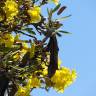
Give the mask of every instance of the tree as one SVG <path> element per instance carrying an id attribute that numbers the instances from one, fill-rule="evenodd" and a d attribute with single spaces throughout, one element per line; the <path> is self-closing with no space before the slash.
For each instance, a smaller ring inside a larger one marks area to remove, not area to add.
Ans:
<path id="1" fill-rule="evenodd" d="M 58 0 L 50 0 L 56 4 L 55 8 L 51 8 L 51 9 L 47 8 L 48 17 L 46 18 L 42 15 L 41 11 L 41 7 L 47 5 L 45 4 L 50 4 L 49 0 L 2 0 L 1 2 L 0 0 L 0 96 L 4 96 L 5 92 L 8 96 L 30 96 L 30 93 L 33 89 L 38 88 L 42 88 L 46 90 L 47 91 L 52 87 L 58 92 L 63 92 L 65 88 L 71 84 L 75 79 L 76 78 L 76 74 L 75 70 L 71 70 L 65 67 L 60 67 L 60 59 L 58 59 L 58 55 L 59 49 L 57 40 L 57 36 L 61 37 L 62 33 L 66 34 L 70 33 L 63 30 L 60 30 L 60 27 L 64 25 L 60 22 L 60 21 L 65 19 L 71 15 L 55 19 L 53 19 L 53 14 L 56 12 L 58 16 L 66 9 L 66 5 L 62 7 Z M 38 38 L 37 33 L 38 35 L 45 37 L 40 40 L 38 40 Z"/>

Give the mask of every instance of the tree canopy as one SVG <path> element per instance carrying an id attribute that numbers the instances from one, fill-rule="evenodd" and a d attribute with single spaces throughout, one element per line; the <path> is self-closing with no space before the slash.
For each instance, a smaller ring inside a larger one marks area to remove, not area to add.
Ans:
<path id="1" fill-rule="evenodd" d="M 61 6 L 59 0 L 3 0 L 1 1 L 0 2 L 0 96 L 4 96 L 4 94 L 8 94 L 8 96 L 30 96 L 30 93 L 33 89 L 38 88 L 44 89 L 47 91 L 51 88 L 55 89 L 58 93 L 59 92 L 63 93 L 65 88 L 72 84 L 76 77 L 76 73 L 74 69 L 72 70 L 63 66 L 60 66 L 61 62 L 60 58 L 58 57 L 58 53 L 60 49 L 58 45 L 57 36 L 61 37 L 63 33 L 64 34 L 70 34 L 70 33 L 60 28 L 64 25 L 60 22 L 71 16 L 72 15 L 61 17 L 60 16 L 62 13 L 66 8 L 66 6 Z M 43 6 L 47 7 L 46 6 L 51 3 L 52 3 L 56 4 L 54 8 L 47 8 L 47 17 L 44 16 L 41 11 L 41 7 Z M 54 19 L 53 14 L 58 14 L 59 18 Z M 42 39 L 38 39 L 37 33 L 39 36 L 43 36 Z"/>

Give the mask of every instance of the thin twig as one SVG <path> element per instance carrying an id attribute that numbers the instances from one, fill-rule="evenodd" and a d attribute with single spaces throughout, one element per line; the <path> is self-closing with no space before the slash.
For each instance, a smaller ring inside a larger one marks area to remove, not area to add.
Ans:
<path id="1" fill-rule="evenodd" d="M 18 33 L 22 33 L 24 35 L 34 38 L 36 40 L 38 39 L 36 37 L 23 32 L 19 30 L 20 31 L 16 30 Z"/>

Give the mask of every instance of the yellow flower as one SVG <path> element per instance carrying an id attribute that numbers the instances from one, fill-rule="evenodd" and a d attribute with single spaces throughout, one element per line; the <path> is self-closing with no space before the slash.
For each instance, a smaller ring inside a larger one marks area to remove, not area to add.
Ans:
<path id="1" fill-rule="evenodd" d="M 16 94 L 16 96 L 29 96 L 30 92 L 30 90 L 25 87 L 19 86 L 18 90 Z"/>
<path id="2" fill-rule="evenodd" d="M 35 88 L 33 87 L 37 88 L 40 87 L 40 80 L 35 76 L 30 76 L 30 79 L 29 77 L 28 82 L 26 86 L 28 88 Z"/>
<path id="3" fill-rule="evenodd" d="M 26 54 L 29 49 L 28 44 L 24 42 L 23 41 L 22 46 L 21 53 L 24 54 Z"/>
<path id="4" fill-rule="evenodd" d="M 35 76 L 30 76 L 28 80 L 27 85 L 23 87 L 24 86 L 19 86 L 18 90 L 16 94 L 16 96 L 31 96 L 29 95 L 30 93 L 31 88 L 32 88 L 36 87 L 34 88 L 40 87 L 40 80 Z"/>
<path id="5" fill-rule="evenodd" d="M 18 52 L 14 55 L 13 56 L 14 61 L 16 61 L 20 59 L 20 52 Z"/>
<path id="6" fill-rule="evenodd" d="M 15 17 L 18 13 L 18 4 L 14 1 L 16 0 L 7 0 L 5 3 L 4 10 L 6 14 L 7 21 L 10 21 L 14 19 L 14 15 Z"/>
<path id="7" fill-rule="evenodd" d="M 0 42 L 1 44 L 5 44 L 5 47 L 12 47 L 13 43 L 14 43 L 14 39 L 13 35 L 9 34 L 4 34 L 3 37 L 0 37 Z"/>
<path id="8" fill-rule="evenodd" d="M 24 55 L 28 52 L 29 48 L 27 43 L 23 42 L 22 45 L 22 49 L 18 52 L 14 54 L 13 53 L 13 57 L 14 61 L 16 61 L 23 58 Z"/>
<path id="9" fill-rule="evenodd" d="M 27 85 L 23 87 L 24 86 L 19 86 L 18 90 L 16 94 L 16 96 L 31 96 L 29 95 L 30 93 L 31 88 L 32 88 L 36 87 L 34 88 L 40 87 L 40 80 L 35 76 L 30 76 L 28 80 Z"/>
<path id="10" fill-rule="evenodd" d="M 72 78 L 76 79 L 77 78 L 77 74 L 75 70 L 72 70 Z"/>
<path id="11" fill-rule="evenodd" d="M 30 9 L 27 11 L 29 15 L 31 20 L 30 23 L 36 23 L 40 22 L 41 18 L 40 13 L 40 7 L 36 6 L 35 6 L 31 9 Z"/>
<path id="12" fill-rule="evenodd" d="M 76 78 L 76 76 L 77 76 L 75 71 L 73 70 L 71 71 L 67 68 L 63 67 L 62 69 L 58 70 L 57 69 L 55 74 L 51 79 L 51 80 L 53 83 L 54 84 L 53 87 L 55 89 L 59 92 L 64 92 L 64 89 L 73 83 L 73 82 Z"/>

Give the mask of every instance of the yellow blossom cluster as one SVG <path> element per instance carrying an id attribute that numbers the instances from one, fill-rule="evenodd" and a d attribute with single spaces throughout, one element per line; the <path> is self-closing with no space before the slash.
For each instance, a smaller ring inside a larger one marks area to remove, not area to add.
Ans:
<path id="1" fill-rule="evenodd" d="M 30 78 L 29 78 L 26 86 L 29 88 L 33 88 L 36 87 L 34 88 L 40 87 L 40 80 L 35 76 L 30 76 Z"/>
<path id="2" fill-rule="evenodd" d="M 71 83 L 72 85 L 72 83 L 76 78 L 77 75 L 76 74 L 75 70 L 70 71 L 70 69 L 63 67 L 62 69 L 58 70 L 57 69 L 55 74 L 51 79 L 51 80 L 53 83 L 53 88 L 57 90 L 56 91 L 63 93 L 65 88 L 68 87 Z"/>
<path id="3" fill-rule="evenodd" d="M 35 76 L 30 76 L 26 85 L 27 86 L 22 87 L 24 86 L 19 86 L 18 91 L 17 90 L 16 96 L 29 96 L 30 92 L 31 87 L 32 88 L 36 88 L 40 87 L 40 80 Z"/>
<path id="4" fill-rule="evenodd" d="M 15 15 L 16 17 L 19 12 L 19 7 L 16 1 L 17 0 L 6 0 L 5 5 L 3 8 L 5 12 L 6 16 L 6 21 L 11 22 L 12 20 L 13 22 Z M 34 5 L 33 7 L 27 10 L 27 12 L 30 18 L 30 23 L 36 23 L 40 22 L 41 18 L 40 13 L 41 13 L 40 8 L 41 7 L 37 6 Z M 51 0 L 57 5 L 59 1 L 60 0 Z M 4 17 L 3 15 L 3 18 L 0 14 L 0 21 L 2 21 Z"/>
<path id="5" fill-rule="evenodd" d="M 4 8 L 4 10 L 6 14 L 7 21 L 10 21 L 14 19 L 14 15 L 15 17 L 18 13 L 18 4 L 14 1 L 16 0 L 6 0 Z"/>
<path id="6" fill-rule="evenodd" d="M 4 34 L 4 35 L 0 37 L 0 44 L 5 44 L 5 47 L 10 47 L 11 48 L 14 42 L 14 38 L 13 35 L 8 33 L 9 34 Z"/>
<path id="7" fill-rule="evenodd" d="M 36 23 L 40 22 L 41 18 L 40 13 L 40 7 L 36 6 L 35 6 L 31 8 L 27 11 L 29 15 L 31 20 L 30 19 L 30 23 Z"/>
<path id="8" fill-rule="evenodd" d="M 16 40 L 21 42 L 20 43 L 22 44 L 22 48 L 20 49 L 20 51 L 17 51 L 16 53 L 13 54 L 13 58 L 16 62 L 18 60 L 24 56 L 24 54 L 26 54 L 27 51 L 30 51 L 32 56 L 33 54 L 32 52 L 33 52 L 32 50 L 33 50 L 33 45 L 31 49 L 29 47 L 28 44 L 24 42 L 22 42 L 19 40 L 18 34 L 16 36 L 13 36 L 12 34 L 8 33 L 7 34 L 0 34 L 1 36 L 0 36 L 0 45 L 4 44 L 5 45 L 5 47 L 12 48 L 16 41 Z M 32 51 L 32 52 L 31 51 Z"/>
<path id="9" fill-rule="evenodd" d="M 18 15 L 19 11 L 19 7 L 16 1 L 17 0 L 6 0 L 5 5 L 3 8 L 4 11 L 6 15 L 6 20 L 7 22 L 11 22 L 14 21 L 14 17 L 16 17 Z M 35 6 L 30 8 L 27 10 L 27 12 L 30 18 L 30 23 L 36 23 L 40 22 L 41 18 L 40 13 L 40 7 L 38 6 L 33 5 Z M 0 15 L 0 21 L 2 21 L 4 17 L 5 16 Z"/>
<path id="10" fill-rule="evenodd" d="M 30 90 L 25 87 L 19 86 L 18 90 L 15 96 L 29 96 L 30 92 Z"/>

